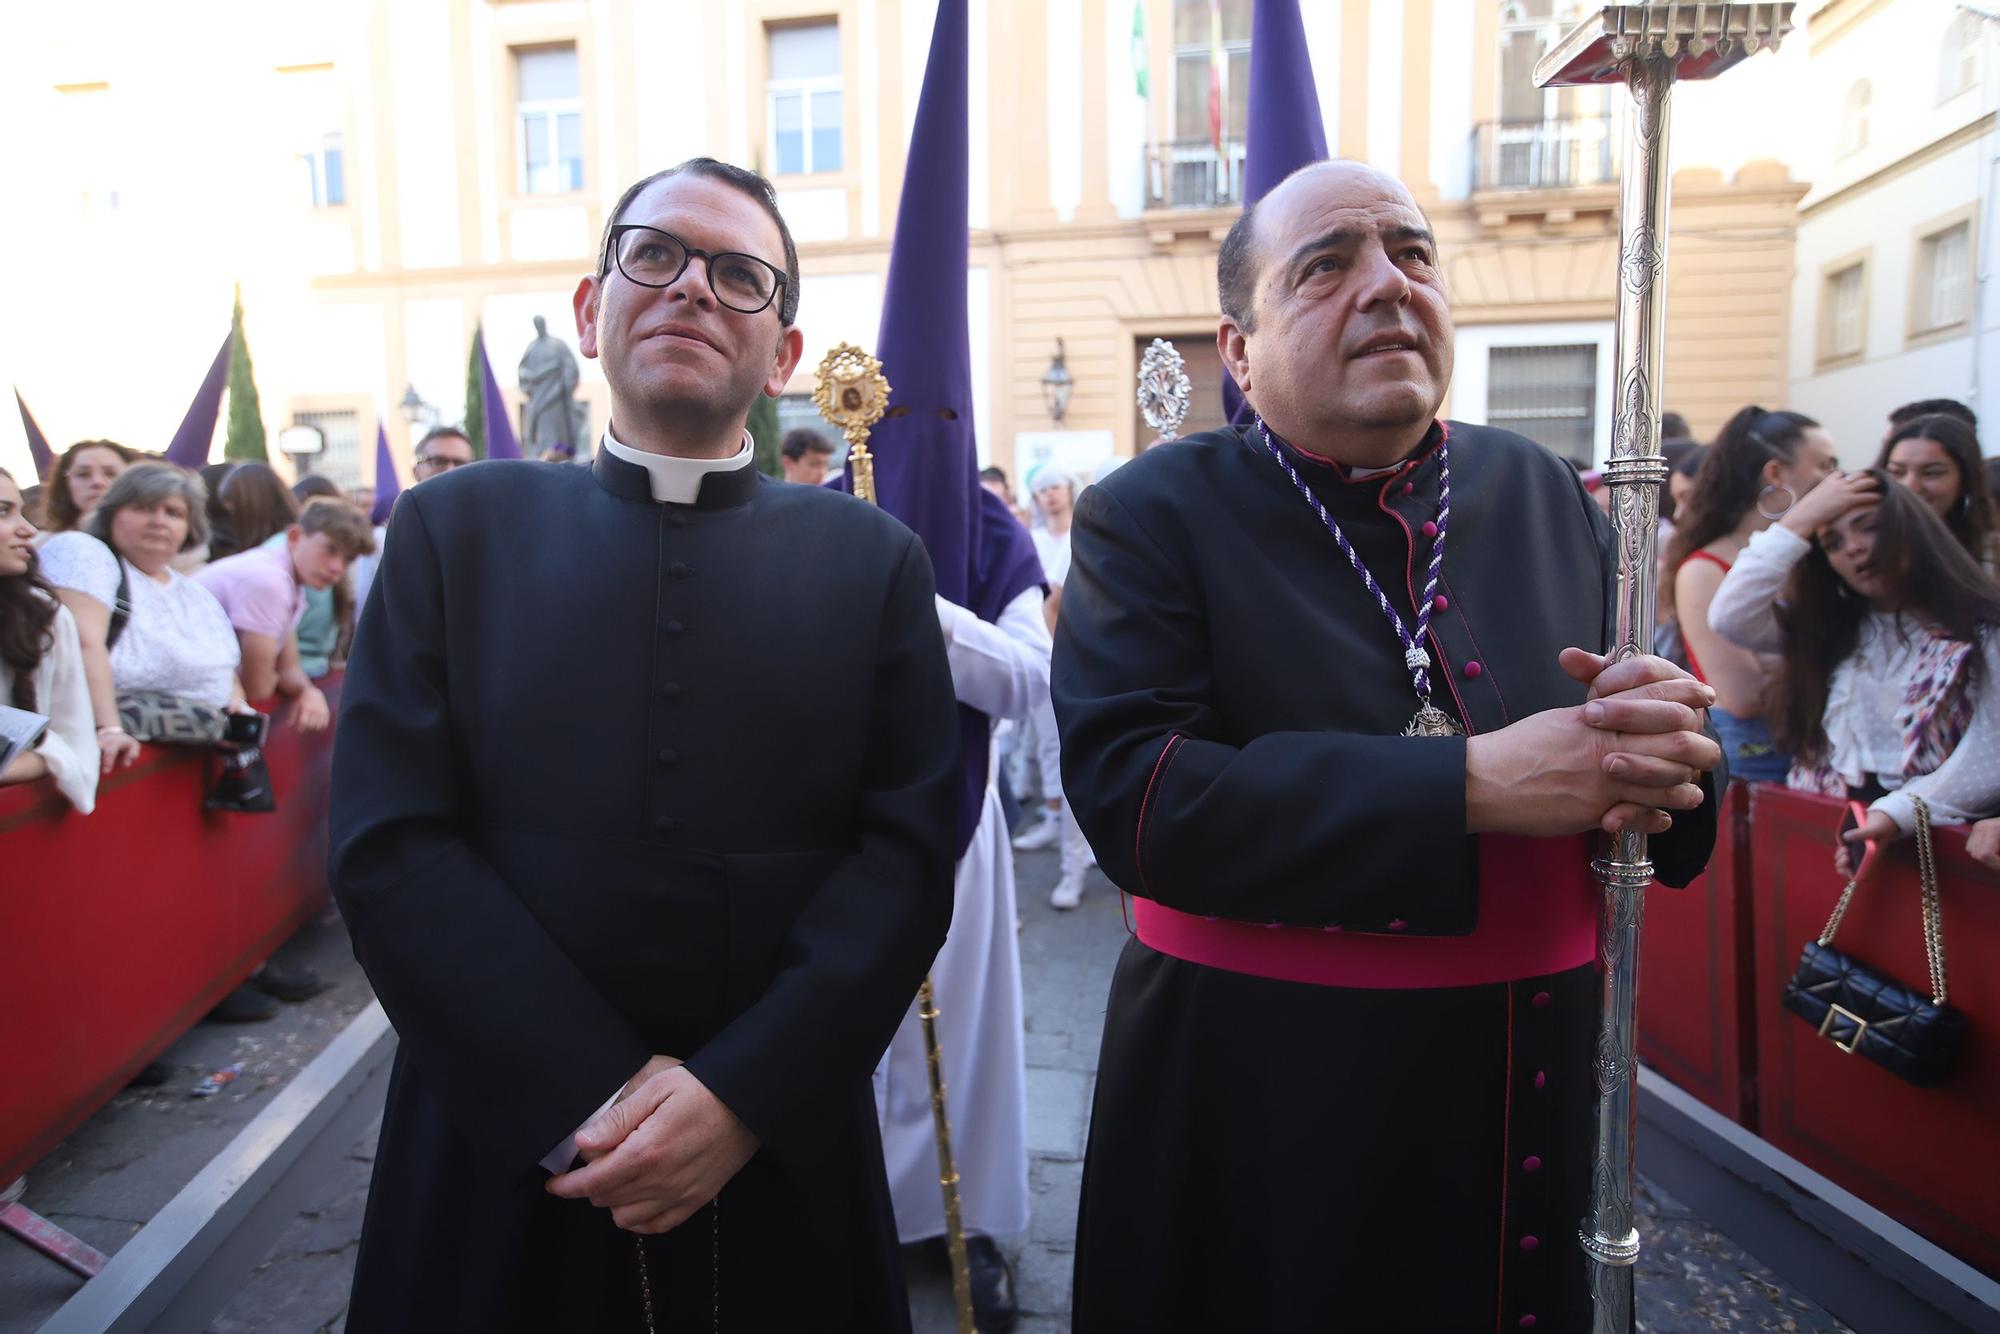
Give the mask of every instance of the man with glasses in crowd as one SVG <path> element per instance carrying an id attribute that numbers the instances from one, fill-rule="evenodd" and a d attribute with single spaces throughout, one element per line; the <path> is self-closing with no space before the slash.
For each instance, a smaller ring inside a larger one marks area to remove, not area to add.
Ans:
<path id="1" fill-rule="evenodd" d="M 603 364 L 612 416 L 590 468 L 505 461 L 461 469 L 406 496 L 347 674 L 331 802 L 331 877 L 361 961 L 401 1037 L 348 1317 L 350 1330 L 909 1329 L 869 1076 L 944 937 L 952 907 L 958 718 L 925 549 L 890 515 L 839 493 L 763 479 L 744 423 L 759 394 L 779 394 L 800 359 L 797 254 L 768 181 L 705 157 L 637 182 L 612 209 L 596 268 L 575 290 L 580 352 Z M 794 689 L 799 663 L 809 662 L 825 693 Z M 802 564 L 821 572 L 806 593 L 795 576 Z"/>
<path id="2" fill-rule="evenodd" d="M 415 485 L 475 462 L 476 458 L 471 440 L 458 426 L 433 426 L 418 442 L 415 449 L 412 469 Z M 386 546 L 388 525 L 380 525 L 374 530 L 375 552 L 356 558 L 352 571 L 355 606 L 364 607 Z M 372 512 L 374 489 L 367 488 L 367 505 L 362 504 L 359 491 L 353 492 L 352 501 L 364 514 Z"/>
<path id="3" fill-rule="evenodd" d="M 415 482 L 420 483 L 476 461 L 472 442 L 459 427 L 437 426 L 430 429 L 420 440 L 414 452 L 413 471 Z"/>

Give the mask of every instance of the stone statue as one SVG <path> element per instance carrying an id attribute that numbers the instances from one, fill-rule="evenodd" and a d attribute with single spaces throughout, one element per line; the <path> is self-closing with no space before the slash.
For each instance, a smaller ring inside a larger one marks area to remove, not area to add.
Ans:
<path id="1" fill-rule="evenodd" d="M 536 336 L 525 351 L 518 368 L 519 387 L 529 397 L 524 412 L 522 436 L 523 453 L 538 458 L 556 444 L 569 444 L 581 454 L 585 447 L 586 408 L 574 398 L 579 376 L 578 361 L 564 342 L 548 333 L 545 317 L 534 317 Z"/>

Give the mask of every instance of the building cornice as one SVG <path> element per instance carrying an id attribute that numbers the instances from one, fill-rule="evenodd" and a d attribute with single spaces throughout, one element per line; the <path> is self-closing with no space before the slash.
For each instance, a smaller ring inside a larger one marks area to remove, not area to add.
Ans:
<path id="1" fill-rule="evenodd" d="M 1801 221 L 1809 219 L 1824 210 L 1867 194 L 1957 149 L 1974 142 L 1995 127 L 1996 113 L 1989 112 L 1884 166 L 1802 206 L 1799 211 Z"/>

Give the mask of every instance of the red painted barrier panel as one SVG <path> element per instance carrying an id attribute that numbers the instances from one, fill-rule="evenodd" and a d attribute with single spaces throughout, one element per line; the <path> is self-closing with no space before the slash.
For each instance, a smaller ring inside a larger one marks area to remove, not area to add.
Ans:
<path id="1" fill-rule="evenodd" d="M 1641 938 L 1637 1047 L 1642 1060 L 1715 1110 L 1754 1131 L 1757 1127 L 1755 1067 L 1757 1014 L 1752 995 L 1752 887 L 1749 828 L 1750 790 L 1747 784 L 1730 784 L 1718 821 L 1717 842 L 1706 873 L 1680 891 L 1656 884 L 1647 892 Z"/>
<path id="2" fill-rule="evenodd" d="M 1935 840 L 1951 1003 L 1965 1011 L 1970 1026 L 1960 1071 L 1943 1087 L 1915 1089 L 1858 1055 L 1845 1054 L 1779 1005 L 1804 943 L 1819 936 L 1843 886 L 1831 864 L 1842 803 L 1773 787 L 1758 787 L 1752 801 L 1756 898 L 1754 967 L 1761 1136 L 1988 1274 L 2000 1272 L 2000 995 L 2000 878 L 1966 856 L 1963 828 L 1939 828 Z M 1913 986 L 1927 988 L 1914 843 L 1906 839 L 1894 845 L 1859 889 L 1837 937 L 1836 947 Z"/>
<path id="3" fill-rule="evenodd" d="M 303 737 L 280 717 L 265 748 L 278 808 L 270 814 L 205 813 L 200 806 L 216 764 L 205 752 L 147 745 L 137 765 L 104 780 L 94 814 L 78 817 L 48 781 L 0 789 L 0 981 L 9 997 L 0 1013 L 0 1185 L 20 1174 L 124 1087 L 128 1079 L 187 1030 L 329 900 L 323 871 L 332 732 Z M 340 681 L 336 675 L 318 683 L 337 706 Z"/>

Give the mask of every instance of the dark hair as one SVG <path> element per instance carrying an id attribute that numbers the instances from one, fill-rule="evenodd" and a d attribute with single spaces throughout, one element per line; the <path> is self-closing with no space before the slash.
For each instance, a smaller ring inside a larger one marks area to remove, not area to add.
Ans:
<path id="1" fill-rule="evenodd" d="M 1009 480 L 1005 470 L 997 466 L 988 466 L 980 470 L 979 479 L 983 482 L 997 482 L 1004 488 L 1008 488 Z"/>
<path id="2" fill-rule="evenodd" d="M 1689 555 L 1732 531 L 1756 504 L 1764 487 L 1763 468 L 1773 459 L 1789 461 L 1796 456 L 1805 430 L 1819 426 L 1815 420 L 1791 411 L 1770 412 L 1754 405 L 1736 412 L 1707 451 L 1668 553 L 1667 570 L 1676 570 Z"/>
<path id="3" fill-rule="evenodd" d="M 1703 448 L 1698 442 L 1685 438 L 1664 438 L 1660 444 L 1660 450 L 1666 460 L 1669 476 L 1680 471 L 1691 477 L 1694 469 L 1686 467 L 1690 456 L 1694 456 L 1697 468 Z M 1659 517 L 1670 522 L 1677 522 L 1676 508 L 1668 481 L 1663 479 L 1660 486 L 1658 504 Z M 1663 418 L 1663 435 L 1665 427 Z"/>
<path id="4" fill-rule="evenodd" d="M 1217 258 L 1217 280 L 1218 296 L 1221 312 L 1246 333 L 1254 332 L 1254 300 L 1258 271 L 1255 254 L 1255 215 L 1259 203 L 1253 202 L 1245 205 L 1242 213 L 1226 234 Z"/>
<path id="5" fill-rule="evenodd" d="M 302 506 L 311 499 L 327 498 L 345 501 L 349 498 L 341 487 L 330 478 L 320 474 L 308 474 L 294 483 L 291 489 L 293 496 Z"/>
<path id="6" fill-rule="evenodd" d="M 199 548 L 210 539 L 206 507 L 207 496 L 203 482 L 198 474 L 164 462 L 146 461 L 135 463 L 116 480 L 100 501 L 84 531 L 117 552 L 111 538 L 113 522 L 118 511 L 128 505 L 157 503 L 171 495 L 180 495 L 188 510 L 188 533 L 181 550 L 185 552 Z"/>
<path id="7" fill-rule="evenodd" d="M 323 534 L 351 560 L 366 555 L 374 554 L 376 547 L 372 525 L 367 516 L 345 501 L 320 496 L 309 501 L 298 515 L 297 525 L 303 535 Z"/>
<path id="8" fill-rule="evenodd" d="M 1678 453 L 1670 447 L 1665 449 L 1671 472 L 1693 478 L 1697 477 L 1707 456 L 1709 447 L 1698 442 L 1670 442 L 1668 443 L 1685 445 Z"/>
<path id="9" fill-rule="evenodd" d="M 1983 560 L 1989 553 L 1996 527 L 2000 524 L 1976 433 L 1962 418 L 1944 413 L 1911 418 L 1892 429 L 1874 467 L 1885 471 L 1897 444 L 1917 438 L 1936 443 L 1951 459 L 1959 475 L 1959 498 L 1944 517 L 1947 528 L 1976 560 Z"/>
<path id="10" fill-rule="evenodd" d="M 611 269 L 611 233 L 633 201 L 647 188 L 662 180 L 685 174 L 719 181 L 755 200 L 776 225 L 781 237 L 784 260 L 785 287 L 778 303 L 781 326 L 789 329 L 796 321 L 799 299 L 800 274 L 798 254 L 793 235 L 780 211 L 774 187 L 763 175 L 710 157 L 696 157 L 643 178 L 626 189 L 607 217 L 597 260 L 596 275 L 601 285 Z"/>
<path id="11" fill-rule="evenodd" d="M 1677 412 L 1667 411 L 1662 413 L 1660 425 L 1660 435 L 1662 440 L 1668 442 L 1691 441 L 1692 435 L 1685 418 Z"/>
<path id="12" fill-rule="evenodd" d="M 2000 591 L 1933 512 L 1910 490 L 1894 483 L 1879 468 L 1872 471 L 1882 491 L 1869 565 L 1890 585 L 1883 600 L 1900 616 L 1924 623 L 1952 639 L 1977 644 L 1982 627 L 2000 626 Z M 1772 733 L 1781 748 L 1808 765 L 1822 760 L 1828 747 L 1824 718 L 1831 676 L 1855 650 L 1871 604 L 1845 585 L 1816 541 L 1794 570 L 1776 610 L 1784 644 L 1783 665 L 1773 690 Z M 1983 656 L 1975 651 L 1968 665 L 1967 688 L 1978 686 Z"/>
<path id="13" fill-rule="evenodd" d="M 1973 410 L 1962 402 L 1944 398 L 1933 398 L 1907 403 L 1893 410 L 1889 416 L 1891 426 L 1896 427 L 1919 417 L 1942 415 L 1958 419 L 1977 431 L 1977 417 Z"/>
<path id="14" fill-rule="evenodd" d="M 48 497 L 45 506 L 51 532 L 73 531 L 81 524 L 82 514 L 70 493 L 69 476 L 78 455 L 84 450 L 103 449 L 116 453 L 128 466 L 139 457 L 136 451 L 110 440 L 94 439 L 77 442 L 64 451 L 48 479 Z"/>
<path id="15" fill-rule="evenodd" d="M 233 547 L 233 539 L 229 537 L 229 521 L 221 497 L 223 484 L 239 465 L 231 460 L 203 465 L 197 473 L 205 489 L 204 511 L 207 522 L 212 557 L 229 554 Z"/>
<path id="16" fill-rule="evenodd" d="M 295 522 L 299 513 L 299 503 L 271 465 L 247 461 L 235 467 L 222 482 L 217 494 L 222 521 L 215 525 L 210 542 L 210 559 L 215 560 L 257 547 Z"/>
<path id="17" fill-rule="evenodd" d="M 27 569 L 19 576 L 0 576 L 0 658 L 13 674 L 9 702 L 13 707 L 31 712 L 37 711 L 33 676 L 43 656 L 53 648 L 58 604 L 53 590 L 39 571 L 37 554 L 31 547 Z M 0 467 L 0 478 L 14 483 L 12 474 Z"/>
<path id="18" fill-rule="evenodd" d="M 470 447 L 474 444 L 464 428 L 457 426 L 439 425 L 431 428 L 419 439 L 413 450 L 413 458 L 422 458 L 425 446 L 440 438 L 454 438 L 464 442 Z"/>
<path id="19" fill-rule="evenodd" d="M 795 462 L 801 459 L 809 452 L 832 454 L 834 447 L 832 442 L 822 433 L 809 427 L 799 427 L 787 432 L 781 443 L 781 453 L 784 458 Z"/>

